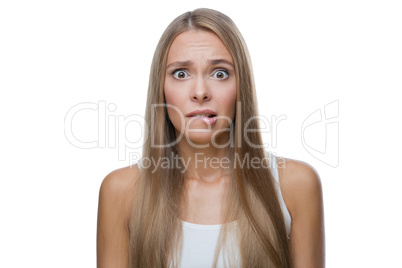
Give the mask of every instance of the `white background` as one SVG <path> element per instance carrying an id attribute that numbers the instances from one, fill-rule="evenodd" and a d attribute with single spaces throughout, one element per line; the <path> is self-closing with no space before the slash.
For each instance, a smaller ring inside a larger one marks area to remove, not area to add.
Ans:
<path id="1" fill-rule="evenodd" d="M 0 5 L 0 58 L 1 120 L 0 141 L 1 167 L 0 190 L 0 267 L 96 267 L 96 227 L 98 192 L 102 179 L 111 171 L 129 164 L 129 159 L 119 161 L 117 149 L 107 143 L 105 148 L 84 149 L 73 146 L 65 136 L 64 122 L 66 114 L 73 106 L 83 102 L 115 104 L 117 110 L 106 113 L 111 118 L 144 115 L 148 78 L 152 56 L 158 40 L 168 23 L 183 12 L 200 7 L 214 8 L 230 16 L 238 26 L 248 45 L 252 59 L 257 88 L 260 113 L 268 117 L 286 115 L 286 119 L 277 124 L 277 146 L 271 150 L 279 155 L 304 161 L 315 167 L 321 177 L 324 193 L 326 233 L 327 267 L 402 267 L 400 256 L 402 233 L 400 171 L 401 130 L 399 118 L 402 114 L 400 103 L 402 64 L 402 9 L 397 1 L 269 1 L 264 5 L 251 1 L 148 1 L 2 1 Z M 325 134 L 325 122 L 307 133 L 313 148 L 326 144 L 340 149 L 325 152 L 340 163 L 334 167 L 311 155 L 303 145 L 301 134 L 303 121 L 313 112 L 334 101 L 339 101 L 339 115 Z M 72 126 L 74 133 L 81 141 L 97 140 L 98 130 L 97 111 L 87 111 L 76 115 Z M 142 130 L 138 124 L 132 123 L 119 130 L 132 141 L 140 139 Z M 113 124 L 106 124 L 109 129 L 113 130 Z M 333 127 L 339 125 L 339 133 Z"/>

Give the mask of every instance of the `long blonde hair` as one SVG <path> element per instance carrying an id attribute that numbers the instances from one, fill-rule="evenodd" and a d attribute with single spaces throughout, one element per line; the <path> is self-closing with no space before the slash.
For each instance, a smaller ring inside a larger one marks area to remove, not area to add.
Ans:
<path id="1" fill-rule="evenodd" d="M 236 114 L 232 123 L 235 143 L 230 150 L 232 158 L 233 172 L 226 204 L 231 204 L 230 208 L 226 205 L 225 220 L 236 219 L 236 237 L 240 253 L 240 267 L 291 267 L 291 261 L 283 215 L 278 201 L 273 177 L 267 164 L 255 169 L 247 165 L 240 168 L 234 165 L 234 154 L 240 159 L 258 158 L 267 161 L 260 133 L 256 132 L 244 133 L 242 123 L 257 115 L 257 103 L 250 59 L 246 45 L 239 31 L 231 19 L 218 11 L 202 8 L 183 14 L 172 21 L 163 34 L 157 46 L 152 63 L 149 82 L 145 120 L 149 124 L 145 130 L 145 141 L 143 149 L 143 159 L 171 159 L 178 155 L 177 146 L 156 146 L 175 142 L 176 137 L 175 129 L 168 117 L 166 108 L 156 110 L 154 104 L 165 104 L 163 89 L 167 55 L 174 38 L 181 33 L 192 29 L 211 31 L 221 39 L 231 54 L 234 62 L 237 85 L 237 101 Z M 182 224 L 179 218 L 181 205 L 185 189 L 184 176 L 182 167 L 164 169 L 150 162 L 142 167 L 136 188 L 130 225 L 130 267 L 174 267 L 178 265 L 182 243 Z M 224 247 L 229 228 L 222 228 L 218 247 L 215 256 L 214 265 L 216 265 L 220 247 Z M 252 129 L 259 129 L 258 120 L 251 120 L 248 127 Z M 244 135 L 248 135 L 248 143 Z"/>

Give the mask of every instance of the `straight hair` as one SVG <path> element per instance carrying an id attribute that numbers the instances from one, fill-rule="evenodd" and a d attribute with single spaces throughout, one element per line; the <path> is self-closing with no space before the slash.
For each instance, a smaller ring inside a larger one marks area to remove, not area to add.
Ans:
<path id="1" fill-rule="evenodd" d="M 257 158 L 267 161 L 260 132 L 244 132 L 243 123 L 247 121 L 249 129 L 260 129 L 258 121 L 253 119 L 258 117 L 257 102 L 251 62 L 246 44 L 236 25 L 228 16 L 211 9 L 201 8 L 181 15 L 171 22 L 160 39 L 154 54 L 150 73 L 145 118 L 145 122 L 152 122 L 145 129 L 143 157 L 149 159 L 172 158 L 178 155 L 177 145 L 167 146 L 157 146 L 175 143 L 176 137 L 175 129 L 168 116 L 166 107 L 155 110 L 155 105 L 166 104 L 163 91 L 167 57 L 172 42 L 181 33 L 192 30 L 210 31 L 218 36 L 231 54 L 235 67 L 237 98 L 236 112 L 230 130 L 235 142 L 230 147 L 232 171 L 229 188 L 225 196 L 223 216 L 226 223 L 236 219 L 236 225 L 223 223 L 220 234 L 213 264 L 215 268 L 219 254 L 228 252 L 229 267 L 292 267 L 288 240 L 283 216 L 274 182 L 274 178 L 269 167 L 272 163 L 267 163 L 258 168 L 251 167 L 247 164 L 241 167 L 235 164 L 236 159 Z M 185 189 L 185 171 L 181 165 L 168 169 L 156 166 L 151 162 L 146 166 L 142 166 L 135 190 L 133 208 L 129 229 L 130 235 L 130 250 L 129 255 L 130 267 L 178 267 L 181 254 L 182 240 L 182 224 L 180 216 Z M 232 257 L 238 248 L 238 261 Z M 229 238 L 235 238 L 236 245 Z"/>

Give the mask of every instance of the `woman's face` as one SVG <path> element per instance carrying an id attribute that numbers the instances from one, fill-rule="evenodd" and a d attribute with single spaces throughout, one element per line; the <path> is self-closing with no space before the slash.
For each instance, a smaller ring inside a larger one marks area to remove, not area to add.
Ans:
<path id="1" fill-rule="evenodd" d="M 191 143 L 200 145 L 212 142 L 212 144 L 227 144 L 230 133 L 228 128 L 233 120 L 235 115 L 236 93 L 236 80 L 233 61 L 231 55 L 218 36 L 211 32 L 200 30 L 191 30 L 180 34 L 174 40 L 168 53 L 164 86 L 165 101 L 168 106 L 168 115 L 176 130 L 177 138 L 183 130 L 185 136 L 181 138 L 187 138 Z"/>

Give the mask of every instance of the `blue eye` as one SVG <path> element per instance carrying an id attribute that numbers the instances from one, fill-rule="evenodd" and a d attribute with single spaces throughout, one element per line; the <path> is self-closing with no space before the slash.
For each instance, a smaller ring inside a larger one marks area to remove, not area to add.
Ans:
<path id="1" fill-rule="evenodd" d="M 213 75 L 214 78 L 222 80 L 227 78 L 229 76 L 229 72 L 225 70 L 217 70 Z"/>
<path id="2" fill-rule="evenodd" d="M 188 74 L 183 70 L 179 69 L 181 70 L 176 70 L 172 73 L 175 78 L 180 79 L 184 79 L 188 78 Z"/>

